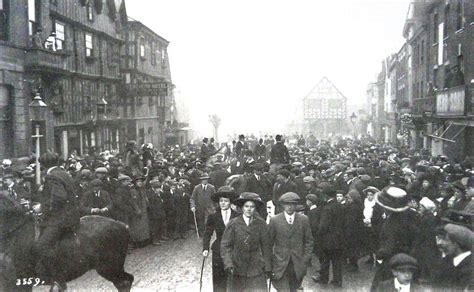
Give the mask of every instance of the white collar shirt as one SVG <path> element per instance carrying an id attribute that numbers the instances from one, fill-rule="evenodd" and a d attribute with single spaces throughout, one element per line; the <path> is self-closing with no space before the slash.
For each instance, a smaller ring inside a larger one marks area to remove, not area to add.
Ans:
<path id="1" fill-rule="evenodd" d="M 316 209 L 318 207 L 316 205 L 312 205 L 310 208 L 310 210 Z"/>
<path id="2" fill-rule="evenodd" d="M 230 209 L 226 209 L 228 210 L 221 210 L 221 213 L 223 221 L 226 227 L 228 223 L 230 218 Z"/>
<path id="3" fill-rule="evenodd" d="M 466 258 L 471 255 L 472 252 L 471 251 L 467 251 L 465 252 L 460 254 L 453 258 L 453 265 L 456 267 Z"/>
<path id="4" fill-rule="evenodd" d="M 401 284 L 395 276 L 394 281 L 395 289 L 400 292 L 410 292 L 410 288 L 411 284 Z"/>
<path id="5" fill-rule="evenodd" d="M 291 215 L 290 215 L 285 212 L 284 213 L 285 217 L 287 222 L 288 222 L 288 224 L 292 225 L 294 222 L 295 217 L 295 213 L 294 213 Z"/>
<path id="6" fill-rule="evenodd" d="M 244 215 L 242 215 L 245 222 L 248 227 L 250 223 L 250 220 L 251 218 Z"/>

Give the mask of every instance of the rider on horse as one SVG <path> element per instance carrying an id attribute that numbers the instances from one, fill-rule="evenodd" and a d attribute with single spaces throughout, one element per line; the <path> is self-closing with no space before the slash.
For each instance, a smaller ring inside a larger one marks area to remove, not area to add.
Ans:
<path id="1" fill-rule="evenodd" d="M 40 221 L 41 231 L 39 238 L 36 244 L 36 251 L 39 258 L 38 266 L 38 270 L 41 276 L 49 276 L 50 280 L 60 283 L 64 282 L 60 278 L 60 271 L 56 270 L 54 249 L 56 245 L 64 234 L 72 231 L 78 227 L 80 219 L 76 194 L 74 187 L 74 182 L 72 178 L 65 170 L 58 166 L 59 158 L 57 154 L 53 153 L 46 153 L 40 157 L 41 165 L 46 172 L 44 179 L 44 184 L 42 193 L 38 199 L 41 205 L 40 210 L 35 210 L 41 212 L 42 216 Z"/>

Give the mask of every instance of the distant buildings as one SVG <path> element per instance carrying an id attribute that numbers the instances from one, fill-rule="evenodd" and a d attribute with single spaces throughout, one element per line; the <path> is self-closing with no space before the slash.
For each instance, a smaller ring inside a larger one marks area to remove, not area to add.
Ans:
<path id="1" fill-rule="evenodd" d="M 303 100 L 303 104 L 304 130 L 305 133 L 312 133 L 317 137 L 327 137 L 330 133 L 339 135 L 351 133 L 343 130 L 346 122 L 347 115 L 346 110 L 347 99 L 325 76 L 311 91 Z"/>
<path id="2" fill-rule="evenodd" d="M 473 108 L 474 76 L 474 2 L 463 0 L 422 0 L 410 2 L 403 32 L 406 42 L 398 52 L 384 60 L 378 83 L 382 74 L 385 78 L 384 91 L 384 117 L 380 112 L 372 111 L 371 118 L 383 134 L 371 133 L 377 140 L 397 144 L 405 144 L 414 149 L 427 149 L 433 156 L 446 155 L 454 160 L 460 161 L 469 156 L 474 156 L 474 112 Z M 367 107 L 380 109 L 381 98 L 375 99 L 371 83 L 367 92 Z"/>
<path id="3" fill-rule="evenodd" d="M 125 3 L 121 0 L 52 0 L 48 1 L 34 0 L 0 0 L 0 158 L 30 156 L 31 150 L 33 121 L 31 123 L 28 105 L 37 91 L 48 106 L 47 120 L 40 123 L 40 130 L 43 135 L 41 150 L 51 149 L 59 153 L 66 159 L 73 150 L 82 155 L 89 151 L 101 151 L 107 149 L 121 149 L 127 140 L 135 140 L 139 143 L 151 142 L 158 146 L 166 144 L 165 129 L 179 125 L 172 113 L 174 105 L 173 88 L 167 51 L 168 42 L 139 22 L 128 20 Z"/>

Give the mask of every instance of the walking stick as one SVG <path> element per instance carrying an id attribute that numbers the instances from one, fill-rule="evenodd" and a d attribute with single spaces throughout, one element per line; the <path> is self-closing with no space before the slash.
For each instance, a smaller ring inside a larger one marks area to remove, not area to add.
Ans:
<path id="1" fill-rule="evenodd" d="M 195 227 L 197 235 L 198 240 L 200 238 L 198 228 L 196 216 L 195 211 L 193 211 L 193 215 L 194 219 Z"/>
<path id="2" fill-rule="evenodd" d="M 202 285 L 203 271 L 205 263 L 206 257 L 203 257 L 202 265 L 201 269 L 200 280 L 200 287 L 199 291 L 201 292 L 202 290 Z"/>
<path id="3" fill-rule="evenodd" d="M 271 291 L 272 279 L 271 275 L 269 278 L 268 291 L 269 292 Z"/>

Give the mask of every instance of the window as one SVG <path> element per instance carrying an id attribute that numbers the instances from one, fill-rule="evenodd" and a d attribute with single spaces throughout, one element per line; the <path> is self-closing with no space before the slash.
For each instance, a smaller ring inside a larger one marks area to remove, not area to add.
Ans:
<path id="1" fill-rule="evenodd" d="M 40 17 L 39 13 L 40 9 L 40 0 L 28 0 L 28 9 L 29 29 L 29 35 L 32 36 L 37 30 L 39 26 Z"/>
<path id="2" fill-rule="evenodd" d="M 461 0 L 459 3 L 458 1 L 456 12 L 456 30 L 459 30 L 463 28 L 464 26 L 465 21 L 464 16 L 463 2 Z"/>
<path id="3" fill-rule="evenodd" d="M 436 43 L 438 38 L 438 14 L 436 13 L 434 14 L 433 23 L 433 42 Z"/>
<path id="4" fill-rule="evenodd" d="M 145 40 L 144 38 L 140 38 L 140 57 L 143 58 L 145 57 Z"/>
<path id="5" fill-rule="evenodd" d="M 86 57 L 93 57 L 93 39 L 92 34 L 86 33 L 85 36 L 86 53 Z"/>
<path id="6" fill-rule="evenodd" d="M 151 48 L 151 63 L 154 67 L 156 64 L 156 57 L 155 44 L 152 42 L 150 46 Z"/>
<path id="7" fill-rule="evenodd" d="M 8 40 L 9 17 L 9 0 L 0 0 L 0 40 Z"/>
<path id="8" fill-rule="evenodd" d="M 420 64 L 423 64 L 424 62 L 424 56 L 425 42 L 426 41 L 422 40 L 420 50 Z"/>
<path id="9" fill-rule="evenodd" d="M 131 80 L 131 78 L 130 73 L 126 73 L 125 76 L 125 82 L 126 84 L 130 84 Z"/>
<path id="10" fill-rule="evenodd" d="M 450 4 L 446 5 L 444 13 L 444 27 L 443 36 L 445 39 L 448 35 L 449 22 L 450 12 Z"/>
<path id="11" fill-rule="evenodd" d="M 56 35 L 56 49 L 58 50 L 62 50 L 64 49 L 65 33 L 65 29 L 64 24 L 56 21 L 54 23 L 54 27 Z"/>
<path id="12" fill-rule="evenodd" d="M 94 19 L 93 8 L 91 3 L 89 2 L 86 7 L 87 11 L 87 18 L 89 21 L 93 21 Z"/>

